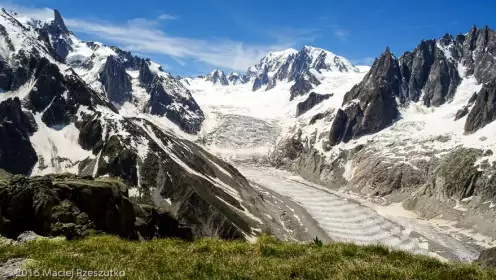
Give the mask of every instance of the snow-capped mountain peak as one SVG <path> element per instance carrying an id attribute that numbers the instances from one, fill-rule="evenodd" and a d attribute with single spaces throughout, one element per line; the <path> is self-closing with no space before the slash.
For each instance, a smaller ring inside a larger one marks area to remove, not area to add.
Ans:
<path id="1" fill-rule="evenodd" d="M 207 74 L 206 80 L 212 82 L 213 84 L 228 85 L 229 85 L 229 83 L 223 71 L 219 69 L 216 69 L 213 71 L 208 75 Z"/>
<path id="2" fill-rule="evenodd" d="M 300 57 L 301 63 L 308 63 L 304 67 L 313 68 L 319 70 L 326 70 L 336 72 L 360 72 L 350 61 L 343 57 L 335 54 L 329 51 L 324 49 L 311 46 L 304 46 L 298 55 Z"/>
<path id="3" fill-rule="evenodd" d="M 360 69 L 356 67 L 347 59 L 324 49 L 311 46 L 305 46 L 299 51 L 293 48 L 289 48 L 281 51 L 273 51 L 264 56 L 257 64 L 250 66 L 247 70 L 245 75 L 241 76 L 233 73 L 228 75 L 224 82 L 222 71 L 216 69 L 211 74 L 207 75 L 206 80 L 213 82 L 214 84 L 227 85 L 235 85 L 239 84 L 252 83 L 252 90 L 255 91 L 262 88 L 269 90 L 273 88 L 280 82 L 290 82 L 295 80 L 304 74 L 307 80 L 317 81 L 314 77 L 309 79 L 310 72 L 315 71 L 319 73 L 322 71 L 345 73 L 359 73 Z"/>
<path id="4" fill-rule="evenodd" d="M 284 63 L 293 56 L 297 54 L 299 52 L 298 51 L 292 48 L 291 48 L 281 51 L 274 51 L 269 53 L 264 57 L 261 59 L 260 64 L 266 65 L 269 69 L 269 71 L 273 71 L 277 69 L 280 65 Z"/>
<path id="5" fill-rule="evenodd" d="M 245 77 L 240 74 L 241 73 L 235 72 L 230 72 L 226 77 L 230 85 L 237 85 L 245 83 Z"/>

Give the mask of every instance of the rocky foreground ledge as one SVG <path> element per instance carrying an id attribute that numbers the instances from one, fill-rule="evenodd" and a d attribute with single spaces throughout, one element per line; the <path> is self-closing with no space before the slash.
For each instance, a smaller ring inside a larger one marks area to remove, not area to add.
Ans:
<path id="1" fill-rule="evenodd" d="M 75 239 L 84 237 L 94 231 L 116 235 L 128 239 L 151 239 L 155 237 L 176 237 L 188 240 L 193 240 L 192 231 L 188 228 L 182 227 L 172 215 L 161 209 L 149 205 L 132 203 L 128 197 L 128 187 L 119 180 L 107 178 L 94 179 L 90 177 L 80 177 L 71 174 L 51 175 L 30 178 L 20 175 L 11 175 L 3 171 L 0 175 L 0 235 L 14 239 L 24 232 L 32 231 L 41 236 L 64 236 L 68 239 Z"/>

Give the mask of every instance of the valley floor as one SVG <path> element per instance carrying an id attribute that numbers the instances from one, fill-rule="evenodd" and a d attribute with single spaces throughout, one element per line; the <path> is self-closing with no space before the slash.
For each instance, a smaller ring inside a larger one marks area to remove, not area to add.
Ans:
<path id="1" fill-rule="evenodd" d="M 285 199 L 285 203 L 296 203 L 305 209 L 324 231 L 330 239 L 342 242 L 352 242 L 358 244 L 383 244 L 396 249 L 404 250 L 415 253 L 424 254 L 447 260 L 472 261 L 478 257 L 479 248 L 494 246 L 490 239 L 452 226 L 449 222 L 440 220 L 424 220 L 403 209 L 399 203 L 387 206 L 380 205 L 347 193 L 334 191 L 306 181 L 289 173 L 272 168 L 248 166 L 238 166 L 238 168 L 249 180 L 282 195 Z M 301 218 L 302 223 L 314 226 L 313 222 Z"/>
<path id="2" fill-rule="evenodd" d="M 251 92 L 246 86 L 226 87 L 213 86 L 203 81 L 197 81 L 190 86 L 193 95 L 205 112 L 207 119 L 200 134 L 201 139 L 206 149 L 218 156 L 233 163 L 260 193 L 268 196 L 269 204 L 276 204 L 264 214 L 277 220 L 276 235 L 284 240 L 295 240 L 308 241 L 314 235 L 319 235 L 324 241 L 332 240 L 362 244 L 383 244 L 393 248 L 436 257 L 440 259 L 462 261 L 474 261 L 482 249 L 496 246 L 496 241 L 471 230 L 457 227 L 455 221 L 435 220 L 425 220 L 406 210 L 399 204 L 385 205 L 371 202 L 370 198 L 364 198 L 348 193 L 335 191 L 306 181 L 287 172 L 269 168 L 254 166 L 264 162 L 280 138 L 294 123 L 294 109 L 299 99 L 289 102 L 288 97 L 288 85 L 284 84 L 272 90 Z M 340 102 L 344 93 L 361 78 L 363 74 L 333 76 L 324 84 L 316 89 L 324 93 L 333 91 L 336 95 L 317 108 L 319 112 Z"/>

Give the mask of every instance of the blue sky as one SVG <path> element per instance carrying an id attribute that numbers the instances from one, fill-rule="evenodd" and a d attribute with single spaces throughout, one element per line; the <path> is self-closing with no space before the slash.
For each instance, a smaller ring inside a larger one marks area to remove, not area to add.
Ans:
<path id="1" fill-rule="evenodd" d="M 496 27 L 496 1 L 473 0 L 466 4 L 456 4 L 462 2 L 441 0 L 393 1 L 389 0 L 377 1 L 344 0 L 340 1 L 317 1 L 207 0 L 196 1 L 180 0 L 171 1 L 147 0 L 138 1 L 118 0 L 26 0 L 6 1 L 0 0 L 1 6 L 39 17 L 47 16 L 46 8 L 55 8 L 60 11 L 70 29 L 79 37 L 85 40 L 93 40 L 116 45 L 152 59 L 164 65 L 165 69 L 175 74 L 192 75 L 208 72 L 215 68 L 244 71 L 271 50 L 280 50 L 291 47 L 299 49 L 305 44 L 327 49 L 347 58 L 356 64 L 369 64 L 389 46 L 396 55 L 412 49 L 423 39 L 437 38 L 447 33 L 453 34 L 466 33 L 472 25 Z"/>

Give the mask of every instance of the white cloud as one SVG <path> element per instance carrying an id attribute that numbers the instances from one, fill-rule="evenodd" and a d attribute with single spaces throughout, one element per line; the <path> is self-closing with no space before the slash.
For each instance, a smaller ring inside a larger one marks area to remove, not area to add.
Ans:
<path id="1" fill-rule="evenodd" d="M 345 28 L 338 24 L 324 24 L 324 26 L 330 28 L 332 31 L 334 35 L 334 36 L 343 41 L 346 41 L 348 38 L 350 34 L 350 32 Z"/>
<path id="2" fill-rule="evenodd" d="M 375 57 L 365 57 L 363 58 L 358 59 L 351 61 L 356 65 L 372 65 L 375 60 Z"/>
<path id="3" fill-rule="evenodd" d="M 19 13 L 37 20 L 46 20 L 51 19 L 54 17 L 54 13 L 52 9 L 44 8 L 32 8 L 23 6 L 9 2 L 6 2 L 0 1 L 0 7 L 10 11 L 13 11 Z"/>
<path id="4" fill-rule="evenodd" d="M 123 23 L 113 23 L 101 21 L 72 18 L 64 18 L 66 25 L 76 33 L 84 33 L 110 44 L 114 44 L 131 51 L 160 55 L 168 55 L 176 59 L 191 59 L 199 61 L 218 67 L 244 71 L 250 66 L 256 63 L 266 54 L 271 51 L 289 48 L 292 44 L 249 44 L 228 39 L 203 39 L 172 36 L 159 29 L 157 25 L 157 19 L 151 20 L 142 18 L 132 19 Z M 53 17 L 53 12 L 47 9 L 28 8 L 13 4 L 4 4 L 0 2 L 2 6 L 37 19 L 45 19 Z M 167 17 L 163 14 L 159 19 L 163 16 L 163 21 Z"/>
<path id="5" fill-rule="evenodd" d="M 334 35 L 338 38 L 343 41 L 346 41 L 348 37 L 348 32 L 345 30 L 339 29 L 334 31 Z"/>
<path id="6" fill-rule="evenodd" d="M 161 15 L 156 19 L 161 20 L 175 20 L 179 17 L 172 15 L 167 14 L 163 14 Z"/>
<path id="7" fill-rule="evenodd" d="M 146 22 L 133 20 L 120 25 L 108 23 L 101 23 L 77 19 L 66 19 L 65 21 L 69 28 L 74 31 L 88 34 L 117 44 L 128 50 L 148 53 L 169 55 L 177 59 L 184 58 L 191 58 L 219 67 L 240 70 L 246 70 L 249 66 L 254 64 L 264 55 L 270 51 L 283 48 L 288 46 L 272 45 L 251 45 L 227 39 L 219 39 L 209 40 L 190 38 L 171 36 Z"/>

